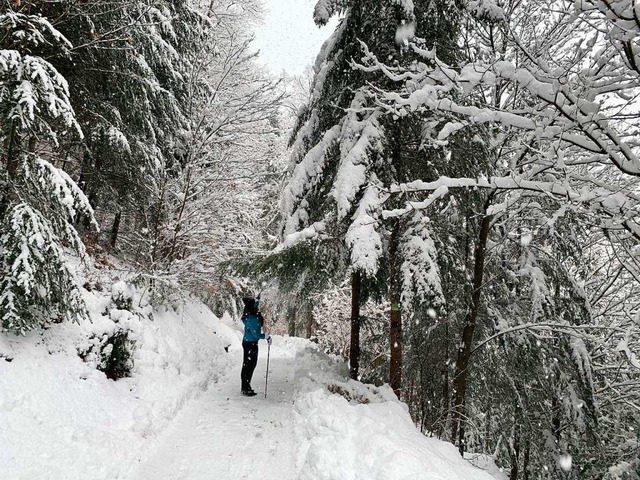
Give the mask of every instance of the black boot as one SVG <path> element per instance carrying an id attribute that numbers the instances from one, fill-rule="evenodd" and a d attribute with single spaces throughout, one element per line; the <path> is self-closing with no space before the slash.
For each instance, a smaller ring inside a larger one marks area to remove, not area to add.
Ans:
<path id="1" fill-rule="evenodd" d="M 243 388 L 241 392 L 243 395 L 251 397 L 257 395 L 256 392 L 251 389 L 251 387 L 247 387 L 249 388 Z"/>

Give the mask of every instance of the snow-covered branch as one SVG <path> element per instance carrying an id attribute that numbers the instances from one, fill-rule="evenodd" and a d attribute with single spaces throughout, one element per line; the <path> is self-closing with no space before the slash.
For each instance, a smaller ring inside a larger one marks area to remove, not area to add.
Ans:
<path id="1" fill-rule="evenodd" d="M 554 182 L 530 180 L 516 176 L 507 177 L 471 178 L 454 178 L 442 177 L 432 182 L 415 181 L 407 184 L 392 185 L 389 189 L 389 193 L 393 195 L 400 195 L 410 193 L 431 192 L 426 200 L 421 202 L 409 201 L 405 208 L 383 211 L 384 218 L 397 217 L 415 210 L 427 209 L 434 201 L 446 195 L 450 189 L 486 189 L 500 192 L 519 191 L 525 191 L 536 193 L 578 206 L 586 211 L 597 211 L 603 216 L 603 221 L 600 226 L 606 229 L 624 229 L 640 241 L 640 226 L 637 222 L 639 211 L 638 199 L 633 195 L 627 195 L 623 192 L 603 187 L 590 187 L 584 184 L 582 188 L 573 188 L 566 182 Z M 488 214 L 501 214 L 501 206 L 499 205 L 490 210 Z"/>

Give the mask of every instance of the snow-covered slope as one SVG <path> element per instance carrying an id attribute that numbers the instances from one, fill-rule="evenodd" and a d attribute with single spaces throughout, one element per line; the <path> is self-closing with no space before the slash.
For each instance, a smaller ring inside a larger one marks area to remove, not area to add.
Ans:
<path id="1" fill-rule="evenodd" d="M 139 304 L 128 309 L 115 308 L 112 299 L 126 287 L 119 283 L 112 292 L 88 292 L 93 322 L 82 325 L 63 324 L 23 337 L 0 336 L 0 479 L 58 480 L 235 479 L 399 480 L 403 479 L 494 480 L 487 474 L 460 458 L 451 445 L 424 437 L 414 427 L 404 405 L 396 400 L 389 388 L 376 388 L 345 379 L 345 364 L 318 351 L 315 345 L 298 338 L 276 337 L 271 349 L 268 394 L 265 399 L 266 344 L 262 344 L 253 386 L 260 394 L 252 399 L 239 396 L 240 327 L 228 317 L 222 322 L 196 300 L 167 311 L 153 311 Z M 132 377 L 112 381 L 95 368 L 96 360 L 85 351 L 88 345 L 99 343 L 103 335 L 125 327 L 134 343 Z"/>
<path id="2" fill-rule="evenodd" d="M 300 445 L 297 455 L 297 465 L 301 480 L 321 479 L 326 480 L 496 480 L 492 476 L 471 465 L 468 461 L 462 459 L 453 445 L 422 435 L 413 424 L 405 404 L 398 401 L 390 388 L 386 386 L 379 388 L 350 380 L 340 379 L 325 356 L 307 347 L 298 354 L 303 366 L 298 372 L 299 378 L 303 379 L 295 405 L 297 433 Z"/>
<path id="3" fill-rule="evenodd" d="M 110 296 L 95 292 L 87 294 L 93 322 L 80 325 L 65 323 L 22 337 L 0 335 L 0 470 L 2 479 L 127 479 L 130 471 L 144 455 L 148 440 L 164 428 L 192 397 L 205 390 L 229 368 L 233 361 L 223 348 L 233 341 L 238 341 L 229 328 L 221 324 L 204 305 L 196 303 L 185 304 L 176 310 L 150 312 L 148 308 L 140 308 L 137 313 L 116 308 L 111 304 Z M 121 328 L 128 331 L 129 339 L 134 342 L 132 377 L 113 381 L 95 368 L 96 358 L 86 350 L 103 341 L 106 336 Z"/>

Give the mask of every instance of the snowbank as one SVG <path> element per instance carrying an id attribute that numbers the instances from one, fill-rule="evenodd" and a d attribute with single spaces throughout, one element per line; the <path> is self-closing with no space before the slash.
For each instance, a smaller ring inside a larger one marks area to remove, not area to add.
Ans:
<path id="1" fill-rule="evenodd" d="M 140 293 L 120 281 L 109 291 L 94 290 L 85 293 L 92 321 L 81 324 L 61 323 L 41 332 L 32 332 L 23 337 L 0 336 L 0 475 L 3 480 L 126 479 L 133 466 L 144 458 L 153 444 L 149 440 L 169 423 L 186 402 L 205 389 L 230 367 L 232 360 L 224 348 L 240 340 L 228 326 L 222 324 L 205 306 L 194 301 L 186 302 L 172 310 L 154 311 L 140 300 Z M 127 341 L 134 345 L 131 377 L 113 381 L 96 368 L 108 337 L 119 331 L 127 331 Z M 125 309 L 117 299 L 130 299 Z"/>
<path id="2" fill-rule="evenodd" d="M 405 404 L 399 402 L 389 387 L 377 387 L 346 379 L 346 368 L 339 374 L 332 359 L 308 348 L 300 352 L 297 362 L 298 384 L 303 388 L 295 403 L 296 423 L 299 446 L 296 466 L 302 480 L 496 480 L 494 476 L 479 469 L 460 457 L 455 447 L 449 443 L 426 437 L 417 430 L 411 419 Z"/>

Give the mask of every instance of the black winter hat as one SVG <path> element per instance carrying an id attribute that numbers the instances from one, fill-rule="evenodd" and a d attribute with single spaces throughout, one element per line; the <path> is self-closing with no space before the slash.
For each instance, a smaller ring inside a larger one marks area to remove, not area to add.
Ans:
<path id="1" fill-rule="evenodd" d="M 251 297 L 243 297 L 242 300 L 246 308 L 252 310 L 250 309 L 255 309 L 255 298 Z"/>

